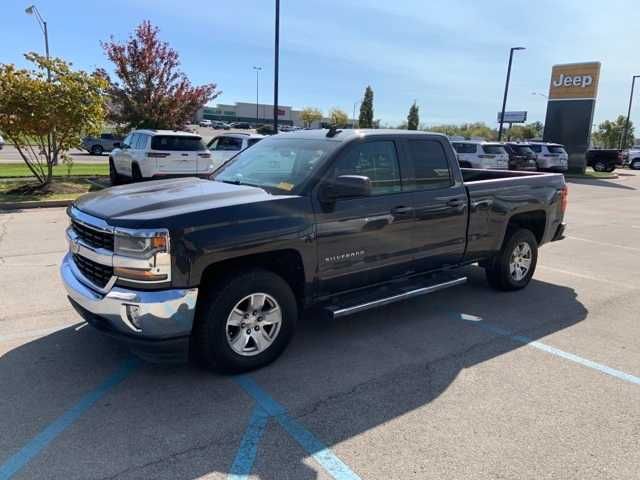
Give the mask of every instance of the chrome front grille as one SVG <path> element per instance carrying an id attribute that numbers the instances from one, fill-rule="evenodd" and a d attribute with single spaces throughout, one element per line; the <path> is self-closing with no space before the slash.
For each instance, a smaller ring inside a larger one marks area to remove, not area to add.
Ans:
<path id="1" fill-rule="evenodd" d="M 91 227 L 83 223 L 77 221 L 72 218 L 71 223 L 74 232 L 77 234 L 78 238 L 88 245 L 94 248 L 100 248 L 112 251 L 114 250 L 114 236 L 112 232 L 104 231 L 100 229 Z"/>
<path id="2" fill-rule="evenodd" d="M 114 267 L 100 264 L 82 256 L 75 254 L 72 256 L 78 269 L 86 279 L 90 281 L 97 286 L 104 289 L 113 275 L 113 268 Z"/>

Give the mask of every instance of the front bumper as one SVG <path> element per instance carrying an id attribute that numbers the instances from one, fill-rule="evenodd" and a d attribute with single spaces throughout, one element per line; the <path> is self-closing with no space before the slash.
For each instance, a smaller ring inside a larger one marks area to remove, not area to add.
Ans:
<path id="1" fill-rule="evenodd" d="M 64 257 L 60 270 L 62 279 L 71 303 L 84 319 L 99 330 L 128 344 L 135 353 L 146 359 L 154 361 L 174 361 L 187 359 L 189 341 L 194 319 L 198 289 L 180 289 L 153 291 L 137 291 L 113 286 L 105 295 L 96 291 L 90 287 L 75 265 L 71 253 Z"/>

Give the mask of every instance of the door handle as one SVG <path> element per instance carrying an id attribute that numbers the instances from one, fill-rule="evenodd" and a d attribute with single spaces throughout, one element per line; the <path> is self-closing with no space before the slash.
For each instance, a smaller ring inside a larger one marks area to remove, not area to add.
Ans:
<path id="1" fill-rule="evenodd" d="M 391 209 L 391 214 L 394 215 L 407 215 L 413 212 L 413 208 L 411 207 L 403 206 L 399 206 Z"/>
<path id="2" fill-rule="evenodd" d="M 460 207 L 466 203 L 462 200 L 458 199 L 452 199 L 447 202 L 447 206 L 452 207 Z"/>

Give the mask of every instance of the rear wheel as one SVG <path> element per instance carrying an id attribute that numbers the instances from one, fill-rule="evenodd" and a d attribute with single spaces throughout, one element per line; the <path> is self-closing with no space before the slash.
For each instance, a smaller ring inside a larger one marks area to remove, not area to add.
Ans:
<path id="1" fill-rule="evenodd" d="M 103 147 L 100 145 L 95 145 L 91 147 L 91 154 L 94 155 L 102 155 L 102 154 L 104 151 Z"/>
<path id="2" fill-rule="evenodd" d="M 593 168 L 596 172 L 605 172 L 607 167 L 607 163 L 601 160 L 599 160 L 594 163 Z"/>
<path id="3" fill-rule="evenodd" d="M 284 350 L 294 333 L 297 317 L 297 306 L 295 297 L 290 287 L 280 276 L 266 270 L 251 270 L 228 277 L 206 291 L 202 291 L 193 337 L 193 345 L 197 356 L 205 366 L 227 372 L 241 372 L 261 367 L 275 360 Z"/>
<path id="4" fill-rule="evenodd" d="M 485 269 L 488 282 L 495 289 L 506 291 L 518 290 L 527 286 L 535 271 L 538 253 L 538 243 L 532 232 L 527 229 L 518 229 L 510 233 L 504 243 L 502 248 L 498 254 L 486 264 Z"/>

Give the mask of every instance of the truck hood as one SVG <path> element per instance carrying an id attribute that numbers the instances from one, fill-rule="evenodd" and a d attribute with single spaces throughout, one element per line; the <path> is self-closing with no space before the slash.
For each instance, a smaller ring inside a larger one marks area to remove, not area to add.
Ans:
<path id="1" fill-rule="evenodd" d="M 124 221 L 160 219 L 208 209 L 265 201 L 283 197 L 272 195 L 261 188 L 239 185 L 226 184 L 221 182 L 192 178 L 152 181 L 115 187 L 84 195 L 74 202 L 75 207 L 88 214 L 107 220 L 120 220 Z"/>

